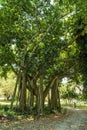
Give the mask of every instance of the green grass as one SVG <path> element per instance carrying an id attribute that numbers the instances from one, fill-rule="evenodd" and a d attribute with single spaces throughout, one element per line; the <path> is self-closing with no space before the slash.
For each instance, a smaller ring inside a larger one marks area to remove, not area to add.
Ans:
<path id="1" fill-rule="evenodd" d="M 0 100 L 0 105 L 10 105 L 10 101 L 4 100 Z"/>
<path id="2" fill-rule="evenodd" d="M 10 120 L 12 120 L 13 118 L 13 120 L 17 119 L 17 115 L 16 112 L 10 110 L 8 105 L 0 105 L 0 116 L 3 116 Z"/>
<path id="3" fill-rule="evenodd" d="M 87 109 L 87 102 L 85 101 L 77 101 L 76 106 L 76 108 L 83 109 Z M 62 102 L 62 108 L 64 106 L 65 107 L 69 106 L 70 107 L 74 107 L 74 103 L 67 103 L 67 104 L 64 102 Z"/>

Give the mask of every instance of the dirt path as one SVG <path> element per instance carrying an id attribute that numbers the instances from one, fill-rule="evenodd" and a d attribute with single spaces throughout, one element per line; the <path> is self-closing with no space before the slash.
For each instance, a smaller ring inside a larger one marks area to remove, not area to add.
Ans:
<path id="1" fill-rule="evenodd" d="M 53 130 L 87 130 L 87 111 L 83 110 L 79 110 L 77 109 L 75 110 L 74 110 L 72 114 L 70 116 L 63 120 L 63 122 L 61 122 L 58 124 L 57 124 L 55 129 Z"/>
<path id="2" fill-rule="evenodd" d="M 0 130 L 87 130 L 87 112 L 86 110 L 82 110 L 77 109 L 73 110 L 72 114 L 71 114 L 67 116 L 63 116 L 62 118 L 58 118 L 60 117 L 55 115 L 52 119 L 52 116 L 51 118 L 47 118 L 47 117 L 40 120 L 30 121 L 23 121 L 17 125 L 16 123 L 14 126 L 14 124 L 10 126 L 10 124 L 7 125 L 3 127 L 3 125 L 0 126 Z"/>

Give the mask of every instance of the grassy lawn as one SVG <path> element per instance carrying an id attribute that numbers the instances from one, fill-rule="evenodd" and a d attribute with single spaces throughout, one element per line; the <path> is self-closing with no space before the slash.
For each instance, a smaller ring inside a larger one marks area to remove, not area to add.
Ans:
<path id="1" fill-rule="evenodd" d="M 0 105 L 10 105 L 10 101 L 4 100 L 0 100 Z"/>
<path id="2" fill-rule="evenodd" d="M 77 101 L 76 106 L 76 108 L 83 109 L 87 109 L 87 101 Z M 62 108 L 64 106 L 65 107 L 69 106 L 70 107 L 74 107 L 74 103 L 73 102 L 69 103 L 67 103 L 63 101 L 62 101 L 61 105 L 62 103 Z"/>

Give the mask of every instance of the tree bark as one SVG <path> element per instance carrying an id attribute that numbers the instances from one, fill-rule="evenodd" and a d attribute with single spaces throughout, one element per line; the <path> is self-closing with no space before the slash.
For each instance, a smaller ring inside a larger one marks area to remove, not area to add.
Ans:
<path id="1" fill-rule="evenodd" d="M 51 91 L 49 91 L 48 94 L 48 107 L 51 107 Z"/>
<path id="2" fill-rule="evenodd" d="M 33 80 L 31 80 L 31 88 L 32 88 L 30 92 L 30 108 L 32 109 L 34 106 L 34 92 L 33 94 L 34 87 Z"/>
<path id="3" fill-rule="evenodd" d="M 55 79 L 52 79 L 44 91 L 44 97 L 43 95 L 44 99 L 44 101 L 46 97 L 49 92 L 49 91 L 52 87 L 57 77 L 53 78 Z"/>
<path id="4" fill-rule="evenodd" d="M 24 70 L 22 73 L 22 85 L 20 99 L 20 107 L 19 108 L 21 112 L 25 112 L 24 111 L 26 108 L 26 85 L 27 87 L 26 81 L 27 83 L 26 78 L 26 72 Z"/>
<path id="5" fill-rule="evenodd" d="M 57 88 L 56 79 L 55 81 L 52 88 L 51 89 L 51 109 L 56 110 L 57 110 Z"/>
<path id="6" fill-rule="evenodd" d="M 60 113 L 61 109 L 60 99 L 60 95 L 58 83 L 58 78 L 56 78 L 56 79 L 53 86 L 51 90 L 51 108 L 55 110 L 58 110 Z"/>
<path id="7" fill-rule="evenodd" d="M 19 75 L 18 74 L 16 81 L 13 94 L 11 102 L 10 109 L 14 108 L 13 107 L 14 100 L 16 93 L 18 83 L 19 79 Z"/>
<path id="8" fill-rule="evenodd" d="M 43 76 L 40 76 L 40 83 L 38 87 L 38 97 L 37 98 L 38 102 L 37 107 L 38 111 L 38 115 L 41 115 L 39 114 L 43 115 L 44 104 L 43 95 Z"/>
<path id="9" fill-rule="evenodd" d="M 60 97 L 60 93 L 59 88 L 58 79 L 58 77 L 56 81 L 57 89 L 57 102 L 58 106 L 57 104 L 58 110 L 60 112 L 61 112 L 61 108 Z"/>

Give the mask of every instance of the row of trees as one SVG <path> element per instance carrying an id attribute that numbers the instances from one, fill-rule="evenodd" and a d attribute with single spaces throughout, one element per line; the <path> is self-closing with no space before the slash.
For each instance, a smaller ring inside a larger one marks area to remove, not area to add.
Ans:
<path id="1" fill-rule="evenodd" d="M 0 20 L 1 18 L 0 25 L 0 67 L 1 71 L 0 76 L 6 76 L 7 72 L 11 70 L 15 73 L 16 77 L 17 77 L 12 100 L 11 105 L 11 109 L 13 106 L 13 104 L 16 93 L 18 90 L 18 105 L 21 112 L 25 111 L 27 105 L 32 109 L 34 105 L 36 105 L 38 114 L 43 113 L 44 106 L 47 96 L 48 98 L 48 105 L 53 109 L 57 109 L 60 111 L 61 108 L 60 103 L 60 98 L 59 87 L 61 81 L 65 76 L 75 80 L 73 81 L 78 81 L 81 79 L 81 75 L 84 71 L 79 71 L 81 67 L 79 65 L 80 60 L 79 58 L 82 46 L 80 46 L 78 39 L 81 39 L 85 47 L 86 43 L 86 37 L 85 36 L 87 32 L 86 20 L 87 22 L 86 15 L 86 6 L 85 1 L 80 0 L 77 2 L 73 0 L 69 1 L 70 0 L 64 0 L 54 1 L 50 0 L 46 1 L 38 0 L 40 1 L 34 0 L 24 0 L 20 1 L 16 0 L 7 0 L 1 1 L 0 12 Z M 77 22 L 81 16 L 81 23 Z M 80 63 L 85 64 L 84 61 Z M 83 38 L 80 37 L 85 37 L 85 41 Z"/>

